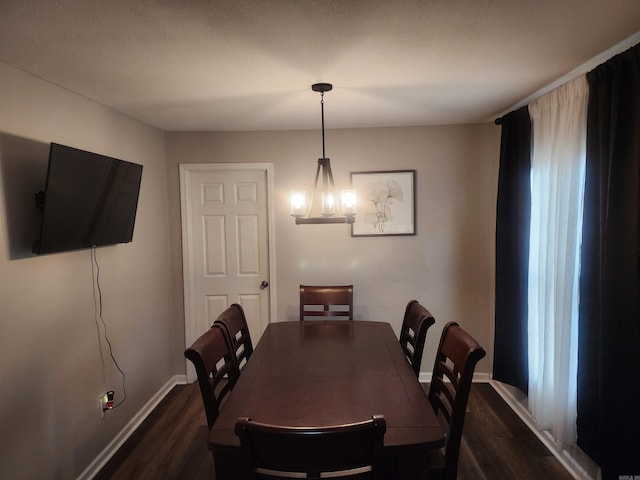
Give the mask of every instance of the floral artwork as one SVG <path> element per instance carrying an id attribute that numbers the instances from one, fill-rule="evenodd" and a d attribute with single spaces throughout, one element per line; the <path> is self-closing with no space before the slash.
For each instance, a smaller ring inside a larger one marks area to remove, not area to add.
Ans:
<path id="1" fill-rule="evenodd" d="M 415 235 L 414 214 L 414 193 L 415 171 L 351 172 L 352 188 L 356 189 L 358 198 L 358 213 L 356 217 L 356 221 L 352 226 L 352 236 L 403 235 Z"/>
<path id="2" fill-rule="evenodd" d="M 395 179 L 388 179 L 385 181 L 377 181 L 367 185 L 362 198 L 367 202 L 363 205 L 364 215 L 364 221 L 373 225 L 376 233 L 384 233 L 385 224 L 393 220 L 393 216 L 391 207 L 394 201 L 403 201 L 403 190 Z"/>

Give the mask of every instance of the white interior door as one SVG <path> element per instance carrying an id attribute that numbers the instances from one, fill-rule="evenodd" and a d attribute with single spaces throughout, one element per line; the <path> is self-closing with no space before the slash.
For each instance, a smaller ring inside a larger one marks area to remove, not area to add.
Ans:
<path id="1" fill-rule="evenodd" d="M 270 197 L 272 181 L 272 164 L 182 164 L 180 168 L 183 241 L 183 261 L 185 300 L 185 331 L 186 347 L 190 346 L 202 333 L 209 329 L 219 314 L 233 303 L 239 303 L 244 309 L 252 338 L 255 344 L 268 324 L 275 308 L 273 298 L 272 252 L 273 244 L 270 225 Z M 196 379 L 191 363 L 187 361 L 187 380 L 191 382 Z"/>

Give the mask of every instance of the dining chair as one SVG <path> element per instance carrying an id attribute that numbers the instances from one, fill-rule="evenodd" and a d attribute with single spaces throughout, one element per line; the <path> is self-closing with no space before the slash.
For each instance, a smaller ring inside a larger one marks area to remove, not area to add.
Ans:
<path id="1" fill-rule="evenodd" d="M 337 286 L 318 286 L 300 285 L 300 321 L 314 319 L 330 319 L 353 320 L 353 285 Z"/>
<path id="2" fill-rule="evenodd" d="M 220 325 L 224 330 L 231 346 L 231 350 L 235 358 L 236 364 L 241 372 L 252 354 L 254 349 L 245 314 L 241 305 L 235 303 L 220 314 L 213 325 Z"/>
<path id="3" fill-rule="evenodd" d="M 428 479 L 456 480 L 457 474 L 459 453 L 468 398 L 476 365 L 486 354 L 485 350 L 479 345 L 475 339 L 464 330 L 455 322 L 448 322 L 443 329 L 435 361 L 428 397 L 433 408 L 447 431 L 447 440 L 444 448 L 430 453 L 427 458 Z"/>
<path id="4" fill-rule="evenodd" d="M 413 369 L 417 377 L 419 377 L 425 342 L 428 329 L 435 323 L 435 320 L 428 310 L 416 300 L 411 300 L 407 305 L 405 311 L 399 339 L 402 348 L 409 363 Z"/>
<path id="5" fill-rule="evenodd" d="M 232 389 L 238 377 L 239 373 L 227 336 L 221 325 L 214 324 L 211 328 L 200 336 L 184 353 L 185 357 L 191 361 L 195 368 L 209 428 L 211 428 L 217 417 L 225 397 Z"/>
<path id="6" fill-rule="evenodd" d="M 286 427 L 255 422 L 246 417 L 238 419 L 235 426 L 235 434 L 240 438 L 242 462 L 244 470 L 239 478 L 246 479 L 301 478 L 313 479 L 326 478 L 335 478 L 382 479 L 384 473 L 383 446 L 386 423 L 384 416 L 375 414 L 371 419 L 356 423 L 323 427 Z"/>

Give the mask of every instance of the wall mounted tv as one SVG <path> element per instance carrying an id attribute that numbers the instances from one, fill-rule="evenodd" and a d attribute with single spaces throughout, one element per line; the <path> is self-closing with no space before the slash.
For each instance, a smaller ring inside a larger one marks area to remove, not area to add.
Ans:
<path id="1" fill-rule="evenodd" d="M 42 213 L 40 236 L 33 246 L 33 252 L 39 254 L 51 253 L 123 243 L 132 242 L 143 165 L 136 164 L 58 144 L 52 142 L 50 146 L 48 169 L 45 190 L 36 194 L 36 202 Z"/>

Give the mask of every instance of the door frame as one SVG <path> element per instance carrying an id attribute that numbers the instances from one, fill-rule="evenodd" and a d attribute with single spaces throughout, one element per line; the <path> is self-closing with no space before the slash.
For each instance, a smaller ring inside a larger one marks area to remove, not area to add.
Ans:
<path id="1" fill-rule="evenodd" d="M 200 334 L 196 332 L 195 305 L 196 300 L 194 292 L 195 281 L 195 272 L 193 266 L 194 257 L 193 240 L 189 226 L 194 222 L 191 216 L 191 197 L 190 193 L 191 175 L 200 172 L 208 172 L 238 170 L 255 170 L 266 173 L 267 229 L 268 253 L 268 280 L 269 314 L 268 323 L 272 322 L 276 317 L 275 248 L 275 225 L 273 163 L 203 163 L 199 164 L 179 164 L 180 181 L 181 216 L 183 263 L 183 280 L 185 335 L 185 348 L 190 347 Z M 186 361 L 187 382 L 193 382 L 196 378 L 195 371 L 189 361 Z"/>

